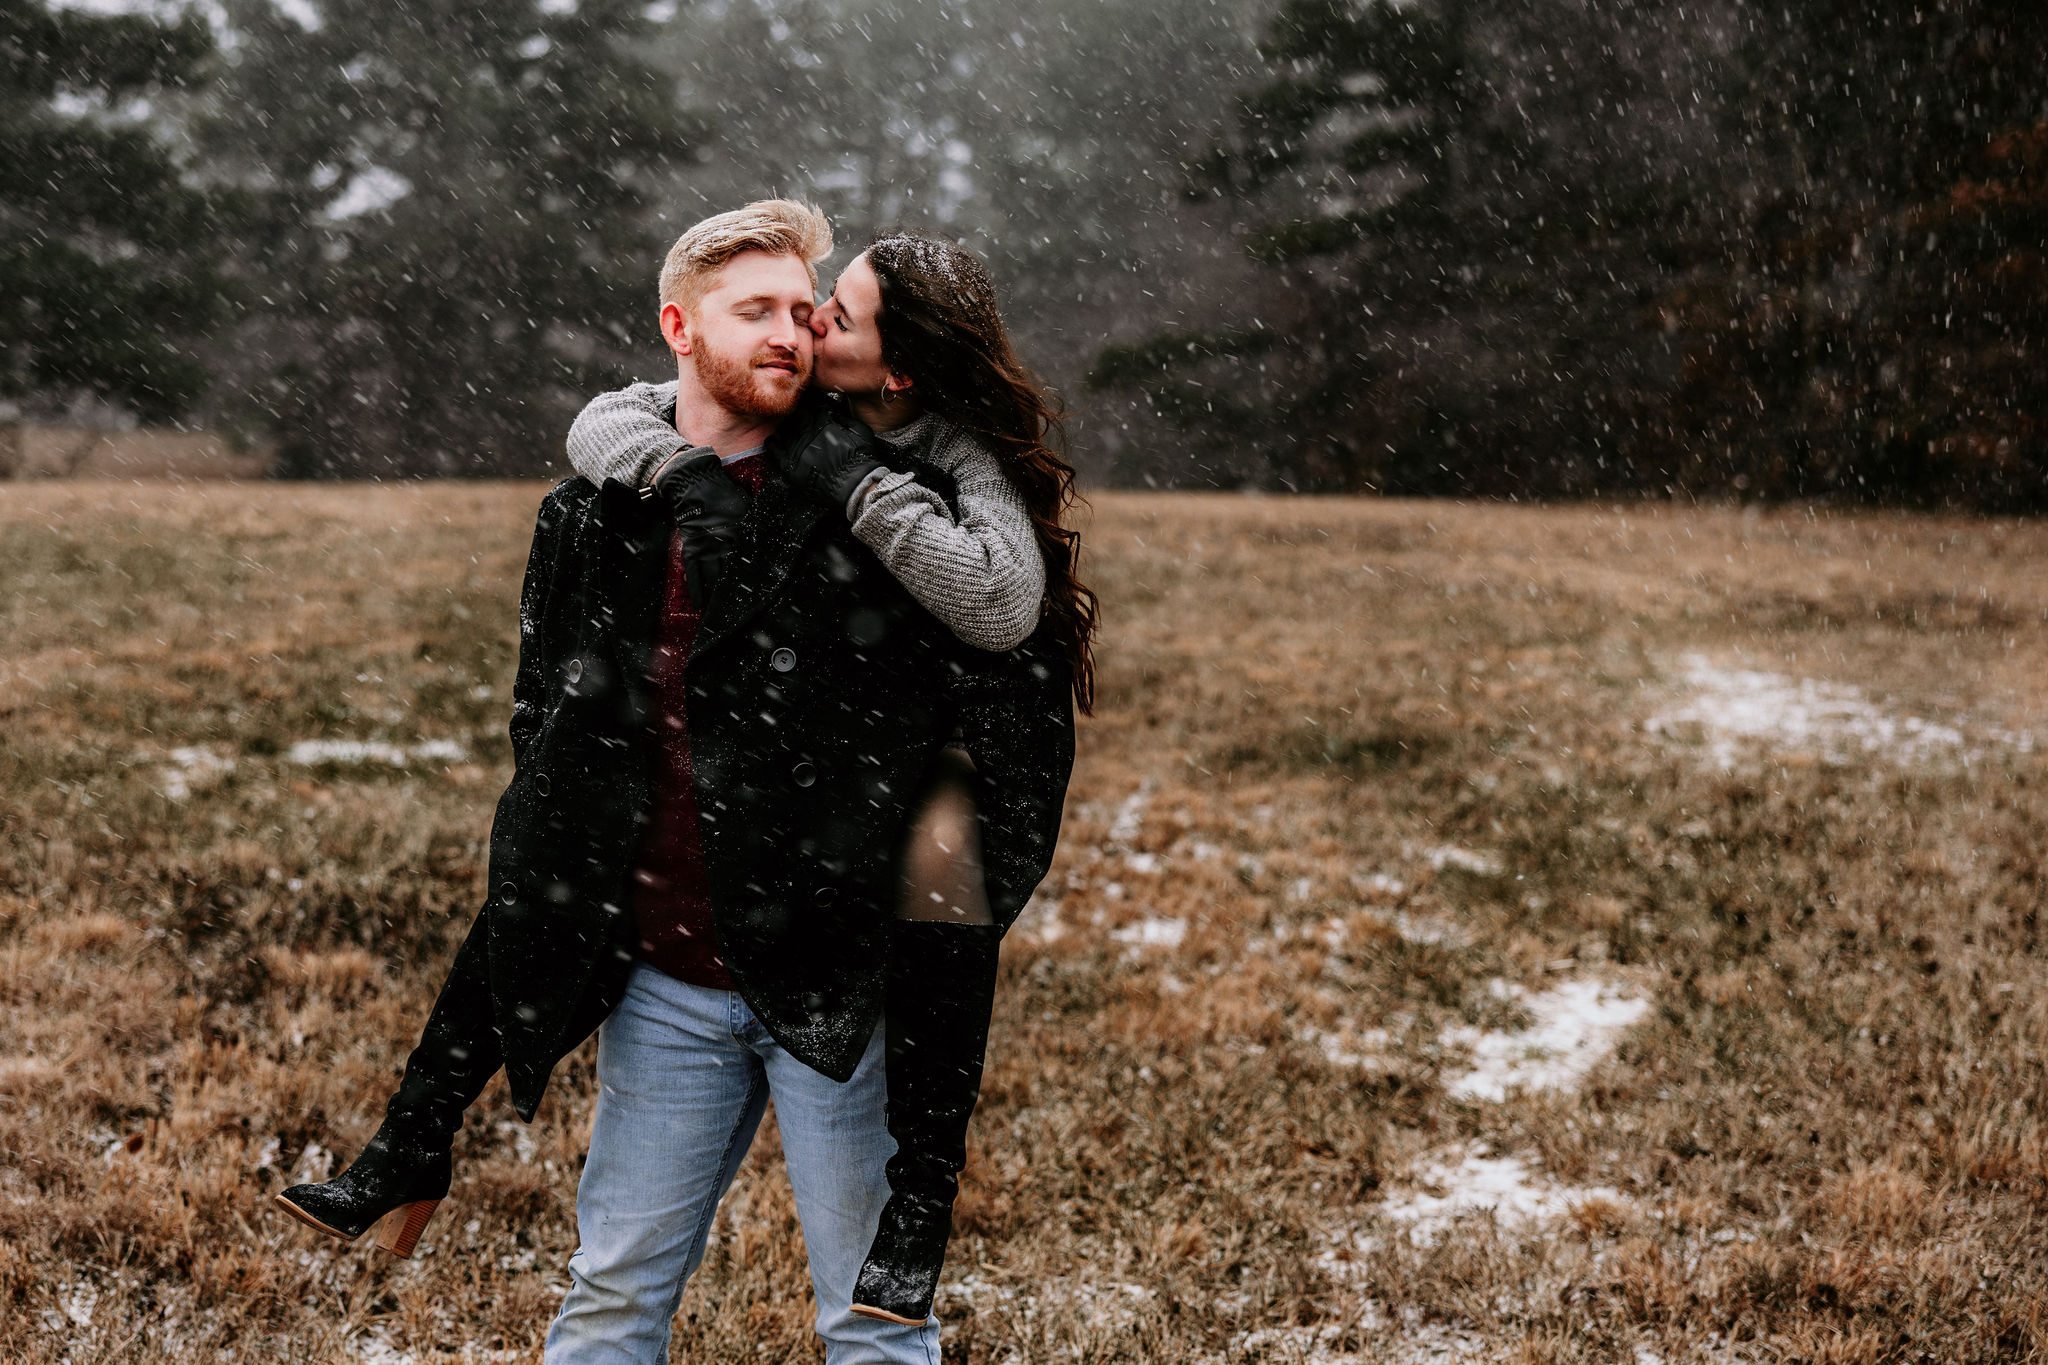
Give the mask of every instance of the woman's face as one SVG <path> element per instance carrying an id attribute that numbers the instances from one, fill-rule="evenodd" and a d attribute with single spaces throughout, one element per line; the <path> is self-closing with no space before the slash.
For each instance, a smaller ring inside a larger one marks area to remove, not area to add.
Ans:
<path id="1" fill-rule="evenodd" d="M 881 304 L 879 282 L 864 252 L 850 263 L 839 276 L 831 296 L 811 313 L 810 327 L 814 336 L 813 381 L 822 388 L 848 394 L 875 393 L 887 385 L 893 389 L 902 388 L 901 377 L 893 377 L 884 362 L 877 320 Z"/>

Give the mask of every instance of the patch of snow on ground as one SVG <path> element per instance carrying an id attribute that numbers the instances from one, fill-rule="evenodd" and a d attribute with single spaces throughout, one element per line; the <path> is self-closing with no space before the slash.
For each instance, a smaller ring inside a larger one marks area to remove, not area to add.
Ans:
<path id="1" fill-rule="evenodd" d="M 411 1352 L 403 1351 L 393 1344 L 383 1328 L 373 1328 L 354 1338 L 349 1344 L 353 1356 L 367 1365 L 414 1365 L 419 1358 Z M 462 1362 L 511 1362 L 531 1359 L 530 1353 L 508 1348 L 485 1348 L 466 1344 L 453 1359 Z M 435 1359 L 450 1359 L 446 1355 L 436 1354 Z"/>
<path id="2" fill-rule="evenodd" d="M 1505 870 L 1499 858 L 1494 855 L 1451 846 L 1440 846 L 1424 850 L 1422 856 L 1432 868 L 1439 870 L 1451 869 L 1481 876 L 1497 876 Z"/>
<path id="3" fill-rule="evenodd" d="M 1403 1332 L 1395 1341 L 1391 1352 L 1382 1354 L 1379 1359 L 1392 1361 L 1399 1365 L 1450 1365 L 1454 1362 L 1475 1362 L 1482 1359 L 1483 1342 L 1475 1333 L 1440 1324 L 1428 1324 Z"/>
<path id="4" fill-rule="evenodd" d="M 1483 1340 L 1471 1331 L 1416 1319 L 1396 1326 L 1378 1303 L 1368 1301 L 1353 1320 L 1343 1323 L 1263 1328 L 1241 1334 L 1233 1343 L 1230 1360 L 1252 1355 L 1274 1361 L 1298 1362 L 1302 1365 L 1352 1365 L 1370 1361 L 1386 1365 L 1450 1365 L 1454 1362 L 1474 1362 L 1486 1359 Z M 1341 1349 L 1347 1337 L 1355 1339 L 1370 1337 L 1370 1350 L 1348 1351 Z"/>
<path id="5" fill-rule="evenodd" d="M 1149 917 L 1112 931 L 1110 937 L 1119 942 L 1140 946 L 1178 947 L 1184 940 L 1187 927 L 1186 919 Z"/>
<path id="6" fill-rule="evenodd" d="M 333 1170 L 333 1155 L 316 1143 L 309 1143 L 300 1156 L 295 1166 L 291 1181 L 292 1184 L 322 1181 L 331 1178 Z"/>
<path id="7" fill-rule="evenodd" d="M 1127 846 L 1135 840 L 1141 828 L 1145 813 L 1153 794 L 1154 784 L 1147 778 L 1120 806 L 1106 836 L 1106 842 L 1113 846 Z"/>
<path id="8" fill-rule="evenodd" d="M 189 746 L 172 749 L 168 756 L 170 766 L 163 769 L 161 776 L 163 795 L 172 800 L 185 800 L 193 793 L 195 781 L 210 786 L 210 780 L 235 769 L 235 761 L 204 747 Z"/>
<path id="9" fill-rule="evenodd" d="M 969 1273 L 954 1281 L 941 1283 L 938 1288 L 938 1295 L 955 1297 L 977 1305 L 1013 1301 L 1017 1292 L 1013 1286 L 997 1282 L 980 1273 Z"/>
<path id="10" fill-rule="evenodd" d="M 44 1325 L 54 1332 L 62 1331 L 66 1322 L 77 1328 L 84 1328 L 91 1324 L 99 1299 L 99 1289 L 90 1282 L 80 1281 L 61 1285 L 56 1298 L 57 1310 L 45 1309 L 43 1313 Z"/>
<path id="11" fill-rule="evenodd" d="M 539 1152 L 538 1142 L 528 1125 L 506 1121 L 498 1122 L 495 1128 L 501 1139 L 512 1143 L 518 1161 L 522 1164 L 533 1164 Z"/>
<path id="12" fill-rule="evenodd" d="M 1352 883 L 1362 891 L 1374 896 L 1396 900 L 1407 893 L 1407 885 L 1399 879 L 1381 872 L 1375 872 L 1368 875 L 1353 873 Z"/>
<path id="13" fill-rule="evenodd" d="M 1646 722 L 1646 731 L 1676 743 L 1689 743 L 1697 734 L 1705 758 L 1723 770 L 1733 770 L 1744 757 L 1763 751 L 1809 751 L 1834 764 L 1872 755 L 1910 763 L 1940 756 L 1971 757 L 1964 733 L 1954 726 L 1889 711 L 1870 701 L 1859 687 L 1752 670 L 1721 668 L 1697 653 L 1680 659 L 1685 695 Z M 2000 731 L 1986 736 L 1998 744 L 2026 752 L 2033 748 L 2033 736 Z"/>
<path id="14" fill-rule="evenodd" d="M 1401 939 L 1410 943 L 1453 947 L 1462 946 L 1468 942 L 1467 936 L 1457 925 L 1440 918 L 1418 916 L 1399 911 L 1387 921 Z"/>
<path id="15" fill-rule="evenodd" d="M 1497 981 L 1493 992 L 1530 1013 L 1534 1023 L 1521 1031 L 1450 1028 L 1441 1037 L 1445 1045 L 1469 1050 L 1474 1064 L 1469 1074 L 1448 1073 L 1445 1086 L 1452 1096 L 1498 1102 L 1517 1090 L 1572 1088 L 1616 1046 L 1625 1030 L 1646 1017 L 1651 1004 L 1618 981 L 1591 978 L 1570 981 L 1538 994 Z M 1475 1145 L 1443 1148 L 1420 1158 L 1409 1177 L 1389 1192 L 1379 1211 L 1399 1236 L 1421 1247 L 1434 1245 L 1463 1218 L 1488 1217 L 1505 1232 L 1529 1234 L 1594 1200 L 1625 1204 L 1627 1198 L 1611 1187 L 1568 1187 L 1540 1173 L 1529 1159 Z M 1234 1339 L 1230 1360 L 1248 1353 L 1318 1365 L 1389 1361 L 1405 1364 L 1506 1360 L 1473 1331 L 1404 1315 L 1396 1321 L 1371 1301 L 1344 1322 L 1256 1329 Z M 1371 1284 L 1373 1254 L 1384 1246 L 1384 1230 L 1370 1225 L 1332 1230 L 1329 1243 L 1314 1263 L 1337 1285 L 1360 1291 Z M 1367 1067 L 1393 1061 L 1394 1031 L 1385 1028 L 1355 1029 L 1347 1025 L 1333 1031 L 1304 1027 L 1296 1037 L 1319 1048 L 1335 1066 Z M 1344 1349 L 1368 1336 L 1372 1349 Z M 1657 1357 L 1651 1352 L 1635 1364 L 1648 1365 Z"/>
<path id="16" fill-rule="evenodd" d="M 938 1286 L 941 1298 L 953 1297 L 975 1305 L 1003 1304 L 1021 1306 L 1025 1313 L 1052 1311 L 1071 1312 L 1077 1309 L 1092 1327 L 1115 1329 L 1131 1322 L 1136 1306 L 1156 1296 L 1156 1289 L 1136 1283 L 1111 1281 L 1099 1282 L 1058 1279 L 1048 1282 L 1000 1283 L 977 1272 Z"/>
<path id="17" fill-rule="evenodd" d="M 1354 1287 L 1369 1283 L 1369 1266 L 1365 1257 L 1382 1246 L 1380 1237 L 1364 1232 L 1350 1232 L 1337 1235 L 1329 1246 L 1314 1257 L 1312 1263 L 1338 1284 Z"/>
<path id="18" fill-rule="evenodd" d="M 1319 1047 L 1327 1060 L 1334 1065 L 1348 1067 L 1368 1067 L 1383 1066 L 1390 1061 L 1391 1034 L 1383 1028 L 1324 1030 L 1308 1025 L 1296 1033 L 1299 1040 Z"/>
<path id="19" fill-rule="evenodd" d="M 380 741 L 334 740 L 305 740 L 293 744 L 285 755 L 286 761 L 301 765 L 314 765 L 324 763 L 350 764 L 377 762 L 399 767 L 409 766 L 414 761 L 439 760 L 449 762 L 461 762 L 467 758 L 466 749 L 452 740 L 434 740 L 403 746 Z"/>
<path id="20" fill-rule="evenodd" d="M 1553 1221 L 1592 1198 L 1621 1202 L 1620 1192 L 1607 1187 L 1575 1188 L 1561 1186 L 1532 1171 L 1523 1157 L 1490 1157 L 1481 1149 L 1432 1161 L 1418 1170 L 1413 1178 L 1419 1189 L 1388 1199 L 1382 1210 L 1386 1217 L 1405 1227 L 1410 1238 L 1425 1244 L 1435 1242 L 1460 1216 L 1490 1212 L 1502 1228 L 1525 1228 Z"/>
<path id="21" fill-rule="evenodd" d="M 1060 938 L 1066 931 L 1060 917 L 1060 902 L 1059 897 L 1033 894 L 1019 913 L 1016 925 L 1041 943 L 1050 943 Z"/>
<path id="22" fill-rule="evenodd" d="M 381 1330 L 372 1330 L 364 1333 L 351 1343 L 352 1354 L 366 1365 L 416 1365 L 417 1359 L 412 1353 L 398 1350 Z"/>
<path id="23" fill-rule="evenodd" d="M 1613 1051 L 1623 1033 L 1647 1015 L 1651 1002 L 1609 983 L 1590 978 L 1565 982 L 1550 990 L 1533 995 L 1515 986 L 1496 987 L 1535 1017 L 1532 1027 L 1518 1031 L 1482 1030 L 1463 1025 L 1444 1031 L 1443 1043 L 1470 1049 L 1474 1070 L 1448 1083 L 1447 1092 L 1454 1098 L 1502 1102 L 1512 1090 L 1552 1090 L 1572 1087 Z"/>

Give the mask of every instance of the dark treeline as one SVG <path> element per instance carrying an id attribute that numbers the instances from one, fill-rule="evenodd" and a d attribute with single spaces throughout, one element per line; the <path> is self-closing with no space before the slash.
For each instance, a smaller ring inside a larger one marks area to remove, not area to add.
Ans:
<path id="1" fill-rule="evenodd" d="M 1193 176 L 1195 190 L 1235 205 L 1245 248 L 1271 271 L 1253 314 L 1109 348 L 1090 376 L 1098 386 L 1143 388 L 1162 413 L 1266 458 L 1267 477 L 1300 488 L 1568 496 L 1623 488 L 2039 508 L 2048 492 L 2048 450 L 2037 422 L 2048 388 L 2034 350 L 2044 334 L 2048 130 L 2038 73 L 2048 52 L 2048 10 L 1970 1 L 1920 8 L 1832 3 L 1704 5 L 1651 0 L 1622 5 L 1450 0 L 1424 5 L 1288 0 L 1262 48 L 1277 74 L 1241 100 L 1237 126 Z"/>
<path id="2" fill-rule="evenodd" d="M 1022 347 L 1070 400 L 1076 462 L 1108 483 L 1543 497 L 1604 493 L 1834 499 L 2035 511 L 2048 503 L 2048 380 L 2032 352 L 2048 330 L 2048 15 L 2034 5 L 1967 0 L 1916 8 L 1815 0 L 1272 0 L 1248 6 L 1197 0 L 555 0 L 487 7 L 451 0 L 231 0 L 208 21 L 100 15 L 0 0 L 0 398 L 37 417 L 102 403 L 152 421 L 186 418 L 276 442 L 297 475 L 533 474 L 558 467 L 561 430 L 590 391 L 672 369 L 653 332 L 653 272 L 673 233 L 699 215 L 774 191 L 816 199 L 852 248 L 874 227 L 900 224 L 953 234 L 992 258 Z"/>

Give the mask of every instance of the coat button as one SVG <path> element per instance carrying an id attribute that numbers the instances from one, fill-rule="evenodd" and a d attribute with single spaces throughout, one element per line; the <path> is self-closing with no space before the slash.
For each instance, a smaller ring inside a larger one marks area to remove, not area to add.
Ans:
<path id="1" fill-rule="evenodd" d="M 514 883 L 508 881 L 500 885 L 499 892 L 499 898 L 504 903 L 509 904 L 517 900 L 517 889 Z"/>
<path id="2" fill-rule="evenodd" d="M 583 661 L 579 658 L 572 658 L 569 662 L 566 669 L 566 676 L 569 682 L 573 684 L 579 681 L 583 673 Z"/>
<path id="3" fill-rule="evenodd" d="M 551 792 L 551 782 L 549 776 L 545 773 L 539 773 L 534 776 L 532 784 L 536 792 L 544 797 Z"/>
<path id="4" fill-rule="evenodd" d="M 807 788 L 815 784 L 817 773 L 815 766 L 807 761 L 800 761 L 793 767 L 791 775 L 793 780 L 798 787 Z"/>
<path id="5" fill-rule="evenodd" d="M 785 673 L 792 671 L 796 665 L 796 656 L 794 651 L 787 647 L 781 647 L 774 650 L 770 657 L 770 665 L 775 671 Z"/>

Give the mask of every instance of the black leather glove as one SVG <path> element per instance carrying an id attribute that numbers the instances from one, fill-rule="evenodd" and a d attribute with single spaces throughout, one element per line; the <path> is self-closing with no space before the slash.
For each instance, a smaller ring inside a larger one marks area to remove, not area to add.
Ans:
<path id="1" fill-rule="evenodd" d="M 906 467 L 917 483 L 938 494 L 945 503 L 954 521 L 959 521 L 960 515 L 957 479 L 951 472 L 922 459 L 912 459 Z"/>
<path id="2" fill-rule="evenodd" d="M 855 489 L 873 471 L 883 466 L 892 450 L 863 423 L 850 416 L 838 416 L 816 423 L 782 455 L 782 471 L 793 486 L 844 510 Z"/>
<path id="3" fill-rule="evenodd" d="M 740 526 L 750 504 L 750 493 L 727 474 L 716 453 L 708 450 L 683 460 L 671 460 L 662 471 L 653 487 L 670 509 L 678 529 L 685 564 L 687 587 L 692 605 L 701 609 L 719 579 L 726 552 L 738 538 Z"/>

